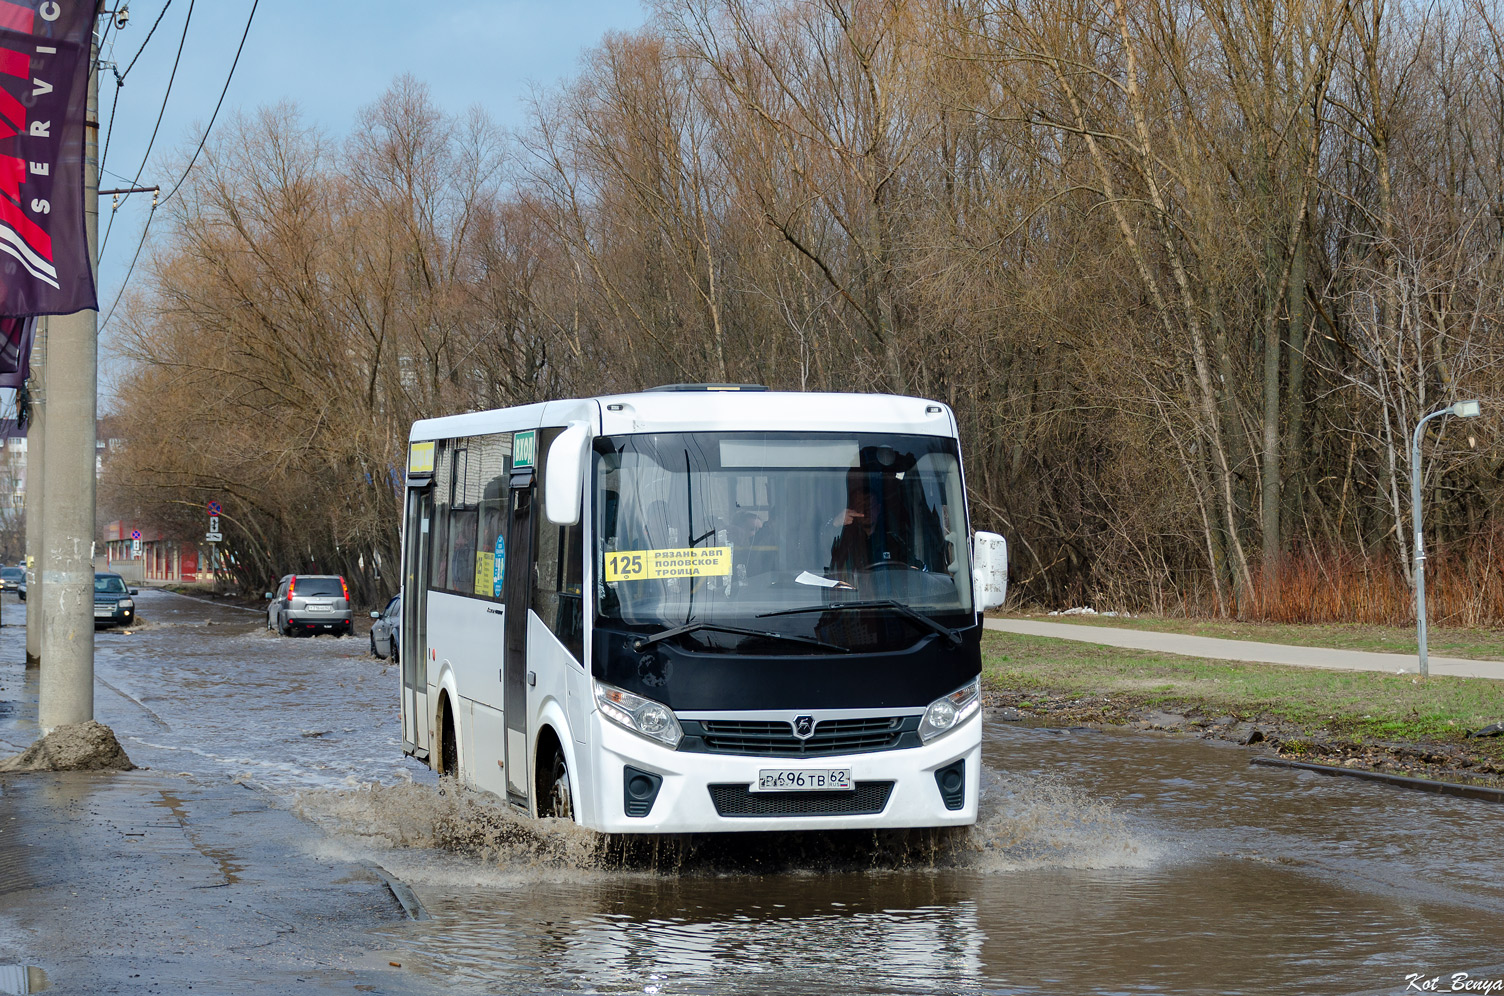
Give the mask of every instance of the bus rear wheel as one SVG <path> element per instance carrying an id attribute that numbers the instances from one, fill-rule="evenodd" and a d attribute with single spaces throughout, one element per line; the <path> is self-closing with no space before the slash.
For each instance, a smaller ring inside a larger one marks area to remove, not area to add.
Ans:
<path id="1" fill-rule="evenodd" d="M 459 766 L 457 743 L 454 724 L 446 701 L 444 708 L 444 717 L 441 730 L 440 759 L 440 769 L 439 773 L 441 777 L 457 777 Z"/>

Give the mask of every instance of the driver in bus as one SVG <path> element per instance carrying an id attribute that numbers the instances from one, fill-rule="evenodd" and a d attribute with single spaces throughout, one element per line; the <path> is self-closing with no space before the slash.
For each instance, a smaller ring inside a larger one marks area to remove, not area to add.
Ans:
<path id="1" fill-rule="evenodd" d="M 847 477 L 848 493 L 846 507 L 831 523 L 840 530 L 831 548 L 829 571 L 848 573 L 871 570 L 884 565 L 908 568 L 914 561 L 912 545 L 898 527 L 897 516 L 889 511 L 889 504 L 900 505 L 895 487 L 892 503 L 884 501 L 884 491 L 899 483 L 882 472 L 852 468 Z"/>

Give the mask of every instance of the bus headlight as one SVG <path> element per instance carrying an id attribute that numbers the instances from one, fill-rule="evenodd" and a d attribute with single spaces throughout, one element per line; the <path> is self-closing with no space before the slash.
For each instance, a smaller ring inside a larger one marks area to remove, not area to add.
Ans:
<path id="1" fill-rule="evenodd" d="M 919 735 L 922 742 L 927 743 L 939 737 L 960 725 L 980 709 L 980 678 L 978 677 L 954 692 L 933 702 L 928 706 L 919 726 Z"/>
<path id="2" fill-rule="evenodd" d="M 595 687 L 595 697 L 601 713 L 614 722 L 632 731 L 675 749 L 683 736 L 681 727 L 672 711 L 663 704 L 609 685 L 597 683 Z"/>

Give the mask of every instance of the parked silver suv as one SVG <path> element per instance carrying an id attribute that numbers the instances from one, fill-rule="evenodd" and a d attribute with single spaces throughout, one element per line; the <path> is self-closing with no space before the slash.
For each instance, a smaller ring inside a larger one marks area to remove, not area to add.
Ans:
<path id="1" fill-rule="evenodd" d="M 288 575 L 281 579 L 277 591 L 265 593 L 268 603 L 267 620 L 268 628 L 284 636 L 299 635 L 313 635 L 320 632 L 332 632 L 338 636 L 347 635 L 353 630 L 348 588 L 342 575 Z"/>

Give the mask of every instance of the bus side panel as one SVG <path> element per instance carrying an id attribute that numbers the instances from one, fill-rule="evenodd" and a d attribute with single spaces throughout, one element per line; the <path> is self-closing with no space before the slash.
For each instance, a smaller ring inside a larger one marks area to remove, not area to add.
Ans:
<path id="1" fill-rule="evenodd" d="M 588 728 L 590 682 L 583 668 L 536 614 L 530 611 L 527 631 L 528 667 L 537 680 L 527 688 L 527 710 L 534 754 L 546 712 L 561 719 L 569 728 L 556 730 L 567 755 L 573 754 L 570 776 L 577 821 L 587 825 L 594 824 L 593 795 L 583 789 L 593 783 L 597 773 L 591 767 Z M 555 719 L 552 725 L 558 726 L 561 720 Z M 538 762 L 534 757 L 534 770 Z"/>
<path id="2" fill-rule="evenodd" d="M 469 755 L 470 769 L 467 773 L 473 786 L 497 794 L 501 799 L 506 799 L 506 782 L 502 768 L 500 746 L 505 733 L 504 713 L 500 709 L 475 700 L 466 700 L 472 720 L 468 740 L 471 750 Z"/>
<path id="3" fill-rule="evenodd" d="M 455 678 L 458 696 L 482 708 L 470 708 L 456 702 L 453 714 L 458 725 L 471 727 L 455 731 L 463 748 L 462 773 L 464 782 L 488 789 L 493 776 L 500 773 L 495 761 L 502 756 L 502 733 L 486 721 L 494 714 L 499 714 L 504 702 L 501 675 L 504 618 L 502 606 L 495 602 L 432 590 L 428 596 L 428 642 L 431 649 L 430 674 L 437 674 L 447 661 Z"/>

